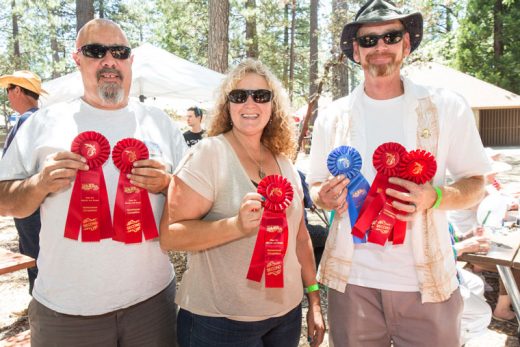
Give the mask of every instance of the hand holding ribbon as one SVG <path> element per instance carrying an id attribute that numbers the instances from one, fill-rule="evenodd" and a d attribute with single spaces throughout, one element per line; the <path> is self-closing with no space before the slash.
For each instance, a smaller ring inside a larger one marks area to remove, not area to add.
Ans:
<path id="1" fill-rule="evenodd" d="M 172 176 L 167 172 L 167 168 L 165 164 L 155 159 L 136 160 L 133 164 L 133 167 L 128 177 L 130 181 L 130 183 L 136 186 L 147 190 L 148 192 L 157 194 L 160 193 L 166 193 Z"/>
<path id="2" fill-rule="evenodd" d="M 149 153 L 147 148 L 144 143 L 136 139 L 130 138 L 126 138 L 119 141 L 113 149 L 112 154 L 112 158 L 115 165 L 120 171 L 120 174 L 116 196 L 116 200 L 114 208 L 114 229 L 115 233 L 114 240 L 127 243 L 138 243 L 142 242 L 142 233 L 147 241 L 148 240 L 158 237 L 158 232 L 151 205 L 147 191 L 132 184 L 127 176 L 132 170 L 134 162 L 148 159 Z"/>
<path id="3" fill-rule="evenodd" d="M 349 181 L 347 188 L 347 193 L 346 200 L 342 202 L 347 204 L 350 221 L 352 226 L 356 223 L 359 213 L 367 195 L 370 187 L 367 181 L 360 172 L 362 165 L 362 160 L 358 151 L 352 147 L 348 146 L 340 146 L 331 151 L 327 160 L 327 166 L 331 174 L 335 176 L 344 175 Z M 366 237 L 360 237 L 354 236 L 354 243 L 362 243 L 366 242 Z"/>
<path id="4" fill-rule="evenodd" d="M 109 238 L 113 236 L 113 231 L 108 200 L 107 190 L 102 168 L 102 166 L 108 158 L 110 151 L 110 146 L 107 139 L 99 133 L 92 131 L 89 131 L 78 134 L 71 144 L 71 152 L 79 154 L 84 157 L 89 168 L 89 171 L 78 171 L 72 192 L 65 227 L 65 237 L 77 240 L 81 229 L 83 242 L 99 241 L 105 238 Z"/>
<path id="5" fill-rule="evenodd" d="M 292 187 L 287 179 L 279 175 L 271 175 L 264 178 L 258 185 L 257 192 L 265 198 L 264 205 L 264 209 L 255 245 L 247 274 L 247 278 L 260 283 L 263 274 L 265 271 L 265 284 L 267 288 L 282 288 L 284 275 L 283 270 L 284 265 L 283 260 L 286 252 L 288 241 L 288 229 L 285 211 L 290 205 L 292 201 L 294 192 Z"/>

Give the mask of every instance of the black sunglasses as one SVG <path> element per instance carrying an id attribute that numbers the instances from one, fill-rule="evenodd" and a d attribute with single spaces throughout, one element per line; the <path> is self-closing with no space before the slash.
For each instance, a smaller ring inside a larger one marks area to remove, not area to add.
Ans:
<path id="1" fill-rule="evenodd" d="M 383 39 L 383 42 L 388 45 L 398 44 L 402 39 L 405 31 L 392 31 L 380 35 L 372 34 L 356 37 L 356 40 L 360 46 L 364 48 L 368 48 L 375 47 L 380 39 Z"/>
<path id="2" fill-rule="evenodd" d="M 121 45 L 107 46 L 99 44 L 89 44 L 83 46 L 79 48 L 77 52 L 82 52 L 84 56 L 91 58 L 98 59 L 104 58 L 108 50 L 110 52 L 113 58 L 117 59 L 124 60 L 129 58 L 131 53 L 131 48 Z"/>
<path id="3" fill-rule="evenodd" d="M 228 100 L 233 103 L 239 103 L 237 104 L 246 103 L 248 96 L 252 96 L 254 103 L 266 103 L 272 100 L 272 91 L 264 89 L 250 90 L 240 89 L 235 89 L 228 93 Z"/>

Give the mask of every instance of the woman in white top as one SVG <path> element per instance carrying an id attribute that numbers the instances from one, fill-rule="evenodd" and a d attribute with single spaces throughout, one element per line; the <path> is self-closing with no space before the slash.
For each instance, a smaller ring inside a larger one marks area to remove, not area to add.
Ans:
<path id="1" fill-rule="evenodd" d="M 177 327 L 179 345 L 187 346 L 298 346 L 301 329 L 301 303 L 304 287 L 308 288 L 309 309 L 307 314 L 308 336 L 312 346 L 317 346 L 322 342 L 325 328 L 321 312 L 319 293 L 315 277 L 316 273 L 311 241 L 303 219 L 303 196 L 300 179 L 296 170 L 289 159 L 295 152 L 294 134 L 288 111 L 288 98 L 279 81 L 259 61 L 247 59 L 231 71 L 221 87 L 208 137 L 192 147 L 177 169 L 169 191 L 169 224 L 163 216 L 160 241 L 163 249 L 188 251 L 188 265 L 175 300 L 180 307 Z M 283 288 L 266 288 L 264 275 L 259 283 L 246 278 L 262 215 L 262 196 L 256 192 L 256 187 L 263 177 L 275 174 L 286 177 L 294 189 L 294 198 L 286 211 L 288 230 L 287 250 L 283 259 Z"/>

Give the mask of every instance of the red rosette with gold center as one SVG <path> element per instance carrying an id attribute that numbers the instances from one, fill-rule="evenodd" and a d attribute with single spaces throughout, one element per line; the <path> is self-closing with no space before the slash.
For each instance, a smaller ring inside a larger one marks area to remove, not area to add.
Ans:
<path id="1" fill-rule="evenodd" d="M 116 199 L 114 209 L 114 240 L 126 243 L 141 243 L 143 234 L 146 241 L 158 237 L 158 231 L 148 193 L 146 190 L 132 184 L 127 176 L 131 173 L 133 166 L 136 161 L 149 159 L 149 152 L 146 146 L 142 141 L 132 138 L 126 138 L 119 141 L 114 147 L 112 151 L 112 159 L 115 165 L 120 171 L 120 175 L 116 195 Z"/>
<path id="2" fill-rule="evenodd" d="M 400 173 L 399 177 L 413 182 L 417 184 L 423 184 L 431 180 L 435 175 L 437 168 L 436 160 L 433 155 L 429 152 L 421 149 L 417 149 L 409 152 L 404 156 L 399 165 L 400 167 Z"/>
<path id="3" fill-rule="evenodd" d="M 113 236 L 113 231 L 108 200 L 106 185 L 102 169 L 102 165 L 107 161 L 110 153 L 110 145 L 108 141 L 102 134 L 92 131 L 79 133 L 74 139 L 71 145 L 71 151 L 80 155 L 86 159 L 86 163 L 89 167 L 89 171 L 78 170 L 72 192 L 65 227 L 64 236 L 71 239 L 78 240 L 80 229 L 82 232 L 82 242 L 88 242 L 99 241 L 105 238 L 109 238 Z"/>
<path id="4" fill-rule="evenodd" d="M 265 286 L 268 288 L 283 288 L 284 278 L 283 270 L 284 266 L 283 262 L 287 247 L 288 241 L 288 232 L 287 219 L 285 211 L 290 205 L 292 201 L 294 193 L 292 186 L 288 180 L 284 177 L 279 175 L 271 175 L 264 178 L 258 185 L 257 192 L 262 195 L 265 199 L 263 204 L 264 208 L 256 241 L 247 275 L 247 279 L 260 282 L 265 272 Z"/>
<path id="5" fill-rule="evenodd" d="M 258 185 L 257 192 L 265 198 L 264 204 L 264 208 L 273 211 L 283 211 L 291 204 L 294 194 L 292 186 L 288 180 L 284 177 L 279 175 L 270 175 L 261 180 L 261 181 Z"/>
<path id="6" fill-rule="evenodd" d="M 402 159 L 407 153 L 405 147 L 398 143 L 393 142 L 389 142 L 381 145 L 377 147 L 373 155 L 373 164 L 376 170 L 380 173 L 388 177 L 398 176 L 399 170 L 399 164 Z"/>
<path id="7" fill-rule="evenodd" d="M 139 160 L 148 159 L 149 155 L 149 152 L 146 146 L 142 141 L 132 138 L 126 138 L 119 141 L 113 149 L 112 154 L 112 158 L 115 166 L 123 173 L 130 173 L 133 167 L 133 163 Z"/>

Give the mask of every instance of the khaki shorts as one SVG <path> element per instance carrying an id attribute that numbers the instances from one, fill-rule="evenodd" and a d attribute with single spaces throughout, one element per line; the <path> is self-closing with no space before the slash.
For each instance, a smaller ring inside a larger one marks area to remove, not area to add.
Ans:
<path id="1" fill-rule="evenodd" d="M 174 302 L 175 292 L 175 279 L 162 291 L 156 295 L 142 302 L 129 307 L 101 315 L 91 316 L 78 316 L 62 314 L 50 309 L 33 299 L 29 306 L 29 319 L 31 331 L 31 347 L 38 347 L 127 347 L 176 346 L 176 306 Z"/>
<path id="2" fill-rule="evenodd" d="M 427 346 L 460 347 L 461 324 L 460 323 L 463 307 L 463 301 L 458 288 L 448 300 L 440 303 L 421 303 L 421 297 L 419 292 L 401 292 L 375 289 L 348 284 L 344 293 L 329 289 L 328 296 L 328 317 L 330 342 L 332 346 L 337 347 L 347 346 L 352 347 L 382 347 L 389 346 L 392 340 L 395 347 L 416 347 Z"/>

